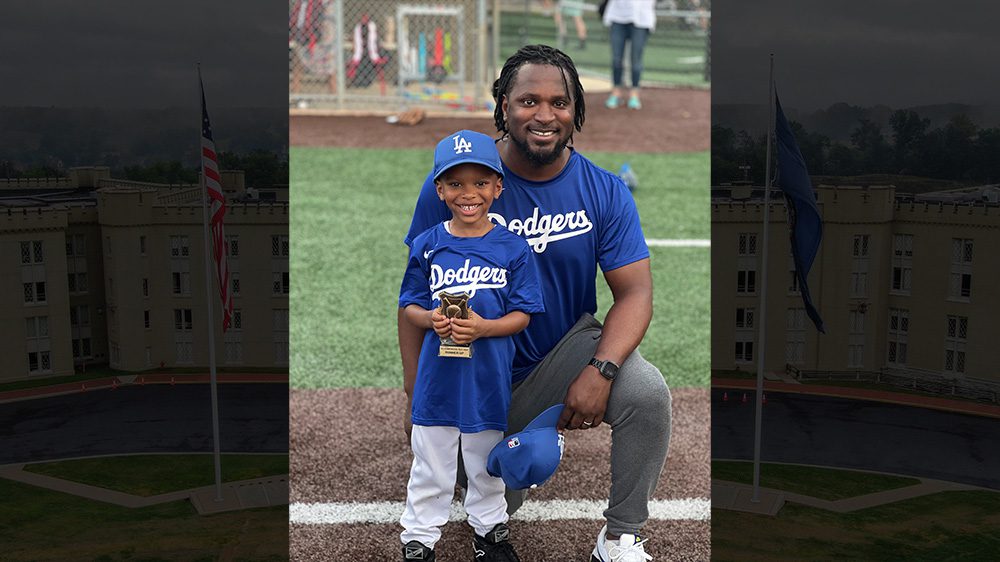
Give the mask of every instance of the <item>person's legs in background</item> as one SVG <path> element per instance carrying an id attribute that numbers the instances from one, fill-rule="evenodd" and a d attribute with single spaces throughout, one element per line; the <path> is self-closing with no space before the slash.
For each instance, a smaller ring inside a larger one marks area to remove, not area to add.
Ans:
<path id="1" fill-rule="evenodd" d="M 612 59 L 611 63 L 612 71 L 612 79 L 613 88 L 611 94 L 606 102 L 607 108 L 613 108 L 618 107 L 624 85 L 623 80 L 624 63 L 623 63 L 626 38 L 630 33 L 631 24 L 624 24 L 612 23 L 610 29 L 610 39 Z"/>
<path id="2" fill-rule="evenodd" d="M 631 82 L 632 86 L 628 103 L 628 107 L 636 110 L 641 109 L 641 105 L 639 94 L 641 75 L 643 68 L 643 58 L 644 48 L 650 31 L 648 29 L 631 26 L 630 43 L 630 56 Z"/>

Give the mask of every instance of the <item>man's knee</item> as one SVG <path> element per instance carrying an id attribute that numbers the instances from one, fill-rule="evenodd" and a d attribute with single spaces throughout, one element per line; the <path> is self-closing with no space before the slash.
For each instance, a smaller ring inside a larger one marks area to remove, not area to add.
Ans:
<path id="1" fill-rule="evenodd" d="M 669 426 L 670 420 L 672 399 L 662 373 L 654 366 L 636 353 L 624 363 L 618 378 L 621 382 L 628 381 L 627 398 L 628 407 L 651 423 L 663 423 Z"/>

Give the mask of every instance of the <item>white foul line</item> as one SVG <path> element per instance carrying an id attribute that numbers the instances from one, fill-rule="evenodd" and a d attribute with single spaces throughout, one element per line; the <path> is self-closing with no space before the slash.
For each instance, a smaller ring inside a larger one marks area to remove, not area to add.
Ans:
<path id="1" fill-rule="evenodd" d="M 404 502 L 336 503 L 296 503 L 289 506 L 289 521 L 294 524 L 321 525 L 327 524 L 398 523 L 404 508 Z M 511 518 L 515 520 L 532 521 L 543 521 L 573 519 L 601 519 L 608 502 L 603 500 L 549 500 L 545 501 L 527 501 Z M 653 500 L 649 502 L 649 518 L 661 520 L 710 520 L 711 501 L 707 498 L 687 498 L 670 500 Z M 451 507 L 450 521 L 463 521 L 467 517 L 460 503 L 454 502 Z"/>
<path id="2" fill-rule="evenodd" d="M 710 240 L 706 239 L 646 239 L 647 246 L 662 247 L 710 247 Z"/>

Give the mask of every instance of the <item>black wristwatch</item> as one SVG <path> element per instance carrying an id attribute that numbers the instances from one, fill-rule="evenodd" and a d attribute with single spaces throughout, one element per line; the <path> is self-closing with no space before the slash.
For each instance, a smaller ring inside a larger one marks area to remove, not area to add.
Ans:
<path id="1" fill-rule="evenodd" d="M 606 361 L 600 360 L 595 357 L 589 361 L 589 365 L 594 366 L 600 373 L 603 377 L 610 381 L 614 381 L 618 374 L 620 366 L 611 361 Z"/>

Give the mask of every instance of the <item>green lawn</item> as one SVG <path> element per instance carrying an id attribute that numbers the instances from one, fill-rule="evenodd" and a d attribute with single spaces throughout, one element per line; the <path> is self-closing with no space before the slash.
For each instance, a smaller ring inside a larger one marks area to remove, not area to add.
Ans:
<path id="1" fill-rule="evenodd" d="M 11 481 L 0 479 L 0 497 L 5 508 L 0 510 L 0 561 L 65 560 L 152 562 L 180 560 L 208 562 L 223 559 L 224 552 L 232 560 L 271 562 L 288 559 L 288 507 L 282 506 L 200 516 L 187 500 L 138 509 L 124 508 Z"/>
<path id="2" fill-rule="evenodd" d="M 325 149 L 292 147 L 291 183 L 296 187 L 291 209 L 291 275 L 294 280 L 290 297 L 291 319 L 291 386 L 298 388 L 318 388 L 366 386 L 391 387 L 400 385 L 401 375 L 396 338 L 396 301 L 407 249 L 401 241 L 408 228 L 416 197 L 429 166 L 430 150 Z M 654 320 L 640 349 L 646 358 L 661 368 L 672 386 L 707 386 L 709 378 L 709 249 L 651 248 L 654 285 Z M 596 163 L 615 170 L 627 159 L 636 171 L 640 182 L 636 198 L 645 233 L 648 238 L 708 238 L 708 153 L 677 154 L 588 154 Z M 605 288 L 599 298 L 599 318 L 606 311 L 610 298 Z"/>
<path id="3" fill-rule="evenodd" d="M 215 484 L 214 461 L 212 454 L 196 454 L 172 455 L 133 455 L 30 464 L 25 466 L 26 471 L 142 496 L 149 496 Z M 227 454 L 221 456 L 222 481 L 228 482 L 288 474 L 288 454 L 262 455 L 245 455 Z"/>
<path id="4" fill-rule="evenodd" d="M 977 561 L 996 560 L 1000 547 L 1000 493 L 985 491 L 961 491 L 940 493 L 846 514 L 841 514 L 795 504 L 787 504 L 776 517 L 717 509 L 712 510 L 712 561 L 799 561 L 854 560 L 877 561 L 931 561 L 962 560 Z"/>
<path id="5" fill-rule="evenodd" d="M 846 470 L 778 464 L 762 463 L 760 469 L 760 486 L 814 497 L 827 500 L 837 500 L 920 484 L 919 480 L 914 478 L 891 476 Z M 712 461 L 712 478 L 747 484 L 752 484 L 753 463 L 740 461 Z"/>

